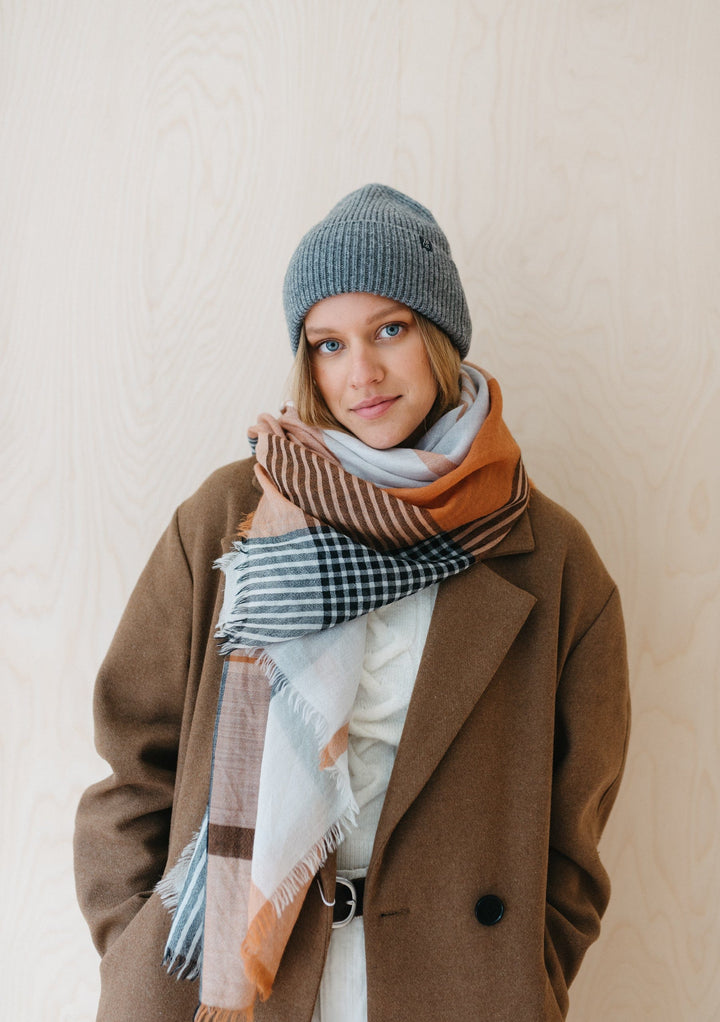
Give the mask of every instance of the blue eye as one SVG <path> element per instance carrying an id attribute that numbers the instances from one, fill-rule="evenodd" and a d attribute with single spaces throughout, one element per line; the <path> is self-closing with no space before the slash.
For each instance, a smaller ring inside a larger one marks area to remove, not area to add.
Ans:
<path id="1" fill-rule="evenodd" d="M 381 333 L 388 337 L 394 337 L 398 336 L 401 330 L 402 325 L 398 323 L 392 323 L 386 325 L 382 328 Z"/>
<path id="2" fill-rule="evenodd" d="M 318 344 L 316 349 L 330 353 L 334 353 L 340 349 L 340 342 L 335 339 L 329 339 Z"/>

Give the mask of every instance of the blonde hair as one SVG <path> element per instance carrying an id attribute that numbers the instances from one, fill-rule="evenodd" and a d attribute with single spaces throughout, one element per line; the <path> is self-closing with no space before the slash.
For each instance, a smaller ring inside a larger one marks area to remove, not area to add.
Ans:
<path id="1" fill-rule="evenodd" d="M 416 311 L 411 310 L 425 349 L 433 376 L 438 386 L 437 398 L 426 419 L 425 426 L 427 430 L 445 413 L 459 404 L 461 390 L 459 381 L 461 356 L 446 334 L 433 323 Z M 336 420 L 329 410 L 313 379 L 309 348 L 303 324 L 300 331 L 299 342 L 290 379 L 291 398 L 302 421 L 312 426 L 350 432 Z"/>

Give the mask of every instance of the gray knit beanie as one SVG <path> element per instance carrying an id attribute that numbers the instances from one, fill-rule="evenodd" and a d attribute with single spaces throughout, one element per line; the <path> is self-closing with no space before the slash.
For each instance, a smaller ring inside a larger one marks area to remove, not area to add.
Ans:
<path id="1" fill-rule="evenodd" d="M 293 352 L 297 351 L 302 323 L 309 309 L 320 300 L 332 295 L 350 292 L 363 292 L 389 297 L 420 313 L 440 328 L 464 357 L 470 347 L 471 321 L 464 293 L 447 239 L 429 210 L 401 192 L 381 184 L 369 184 L 349 194 L 303 237 L 292 257 L 285 278 L 283 292 L 284 306 Z"/>

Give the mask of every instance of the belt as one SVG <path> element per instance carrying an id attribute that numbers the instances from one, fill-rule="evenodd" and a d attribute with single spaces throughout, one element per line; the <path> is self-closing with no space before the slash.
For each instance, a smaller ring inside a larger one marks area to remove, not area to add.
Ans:
<path id="1" fill-rule="evenodd" d="M 338 876 L 336 876 L 335 895 L 333 906 L 333 928 L 339 928 L 348 924 L 356 917 L 362 915 L 364 895 L 365 877 L 361 877 L 351 880 Z"/>

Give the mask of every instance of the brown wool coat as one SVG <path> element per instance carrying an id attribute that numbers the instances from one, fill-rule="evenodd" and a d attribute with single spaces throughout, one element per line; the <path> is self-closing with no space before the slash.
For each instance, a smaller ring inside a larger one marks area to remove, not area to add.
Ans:
<path id="1" fill-rule="evenodd" d="M 374 845 L 366 886 L 365 917 L 369 1022 L 535 1022 L 564 1019 L 568 1005 L 567 989 L 589 944 L 597 938 L 610 884 L 598 857 L 597 843 L 615 798 L 624 765 L 629 719 L 625 641 L 618 593 L 580 525 L 536 490 L 526 513 L 489 559 L 441 585 Z M 97 746 L 114 770 L 111 777 L 86 791 L 78 811 L 75 848 L 78 895 L 102 958 L 101 1022 L 190 1022 L 198 1000 L 197 984 L 168 978 L 160 965 L 169 919 L 153 888 L 167 864 L 172 865 L 200 822 L 207 801 L 213 729 L 222 663 L 213 640 L 221 577 L 210 565 L 231 544 L 238 522 L 258 501 L 250 460 L 219 469 L 176 513 L 138 583 L 98 677 L 95 700 Z M 313 883 L 280 967 L 272 996 L 256 1011 L 257 1022 L 310 1022 L 330 933 L 330 914 Z M 479 924 L 475 904 L 486 893 L 502 899 L 505 914 L 495 926 Z M 320 871 L 327 898 L 333 890 L 334 860 Z"/>

